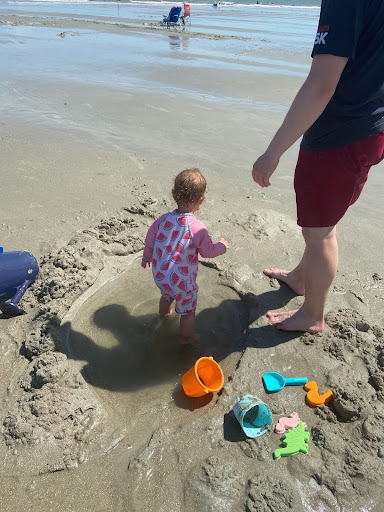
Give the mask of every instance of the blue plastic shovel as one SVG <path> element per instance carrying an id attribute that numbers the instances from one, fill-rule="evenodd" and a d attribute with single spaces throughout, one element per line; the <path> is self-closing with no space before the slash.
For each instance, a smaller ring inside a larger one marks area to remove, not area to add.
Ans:
<path id="1" fill-rule="evenodd" d="M 269 372 L 263 375 L 263 379 L 266 390 L 270 392 L 276 392 L 281 390 L 284 386 L 289 385 L 302 385 L 308 382 L 308 378 L 304 377 L 290 378 L 285 378 L 278 373 L 274 372 Z"/>

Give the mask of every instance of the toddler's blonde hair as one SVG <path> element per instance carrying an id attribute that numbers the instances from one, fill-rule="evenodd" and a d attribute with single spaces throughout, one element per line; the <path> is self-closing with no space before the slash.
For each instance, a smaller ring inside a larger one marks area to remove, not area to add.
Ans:
<path id="1" fill-rule="evenodd" d="M 173 197 L 177 204 L 187 205 L 193 203 L 197 203 L 202 197 L 203 199 L 206 189 L 206 180 L 198 168 L 185 169 L 177 175 L 174 182 L 174 186 L 172 190 Z"/>

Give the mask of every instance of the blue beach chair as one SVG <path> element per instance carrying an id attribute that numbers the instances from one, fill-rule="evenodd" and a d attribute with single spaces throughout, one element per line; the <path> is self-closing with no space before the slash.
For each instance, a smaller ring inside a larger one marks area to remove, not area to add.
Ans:
<path id="1" fill-rule="evenodd" d="M 180 19 L 182 8 L 180 7 L 173 6 L 170 11 L 168 15 L 169 16 L 164 16 L 163 19 L 162 24 L 167 26 L 167 28 L 171 27 L 172 26 L 176 26 L 181 24 Z"/>

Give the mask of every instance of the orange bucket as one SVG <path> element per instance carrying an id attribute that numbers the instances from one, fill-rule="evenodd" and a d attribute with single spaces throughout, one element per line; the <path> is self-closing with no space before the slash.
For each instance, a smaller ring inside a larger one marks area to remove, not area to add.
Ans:
<path id="1" fill-rule="evenodd" d="M 219 365 L 213 359 L 213 357 L 201 357 L 196 362 L 194 366 L 183 375 L 182 384 L 185 394 L 191 397 L 200 397 L 205 395 L 210 392 L 217 392 L 223 387 L 224 381 L 223 373 Z"/>

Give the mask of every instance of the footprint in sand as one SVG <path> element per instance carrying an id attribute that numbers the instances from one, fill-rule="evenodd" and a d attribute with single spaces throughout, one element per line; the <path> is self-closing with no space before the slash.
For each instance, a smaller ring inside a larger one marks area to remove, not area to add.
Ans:
<path id="1" fill-rule="evenodd" d="M 275 239 L 281 236 L 282 233 L 289 233 L 293 236 L 297 236 L 297 228 L 295 223 L 286 216 L 272 210 L 263 210 L 263 213 L 232 213 L 228 215 L 228 220 L 233 224 L 240 227 L 245 231 L 251 233 L 255 239 L 262 241 L 269 239 Z"/>

